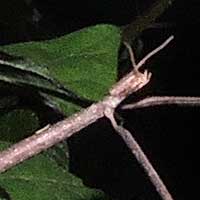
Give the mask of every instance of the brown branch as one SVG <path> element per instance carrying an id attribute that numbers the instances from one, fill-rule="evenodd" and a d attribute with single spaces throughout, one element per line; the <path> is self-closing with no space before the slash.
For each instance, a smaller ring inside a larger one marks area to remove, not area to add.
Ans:
<path id="1" fill-rule="evenodd" d="M 31 137 L 27 138 L 5 150 L 0 153 L 0 172 L 3 172 L 21 162 L 37 154 L 63 140 L 69 137 L 73 134 L 86 127 L 90 124 L 105 116 L 109 118 L 113 124 L 113 126 L 120 134 L 122 138 L 143 167 L 149 176 L 163 200 L 172 200 L 171 196 L 164 185 L 142 150 L 134 139 L 128 131 L 122 127 L 120 127 L 116 124 L 114 120 L 113 113 L 117 106 L 130 94 L 138 90 L 143 87 L 149 82 L 150 78 L 150 74 L 146 71 L 142 73 L 138 71 L 138 65 L 134 70 L 128 74 L 112 87 L 108 95 L 101 101 L 78 113 L 77 113 L 70 117 L 51 126 L 48 126 L 38 131 Z"/>
<path id="2" fill-rule="evenodd" d="M 110 92 L 110 96 L 106 96 L 103 100 L 98 103 L 92 105 L 88 108 L 78 113 L 77 113 L 70 117 L 53 125 L 36 132 L 37 133 L 8 148 L 10 149 L 5 150 L 0 153 L 0 172 L 3 172 L 21 162 L 33 156 L 67 138 L 100 118 L 104 117 L 104 111 L 106 107 L 110 107 L 114 109 L 125 99 L 128 94 L 141 88 L 148 83 L 149 79 L 147 81 L 147 72 L 144 74 L 138 71 L 135 73 L 131 72 L 127 75 L 120 81 L 116 84 L 115 84 L 113 88 Z M 115 89 L 118 88 L 118 94 Z M 122 87 L 120 88 L 119 82 Z M 112 92 L 115 91 L 116 95 Z"/>
<path id="3" fill-rule="evenodd" d="M 101 104 L 96 104 L 98 105 L 93 105 L 87 109 L 68 118 L 53 125 L 36 132 L 35 134 L 27 138 L 12 146 L 8 149 L 1 152 L 0 155 L 0 172 L 3 172 L 21 162 L 33 156 L 65 139 L 69 137 L 83 128 L 94 122 L 99 118 L 103 117 L 103 109 Z"/>
<path id="4" fill-rule="evenodd" d="M 180 97 L 174 96 L 152 96 L 154 97 L 149 97 L 139 101 L 139 102 L 134 103 L 130 104 L 123 105 L 121 108 L 124 109 L 130 109 L 141 108 L 157 106 L 168 105 L 172 105 L 189 106 L 200 106 L 200 97 L 190 97 L 184 96 Z"/>

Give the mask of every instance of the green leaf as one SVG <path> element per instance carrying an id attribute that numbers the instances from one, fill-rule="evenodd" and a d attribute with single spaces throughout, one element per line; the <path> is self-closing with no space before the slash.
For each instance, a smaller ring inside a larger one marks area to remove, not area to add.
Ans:
<path id="1" fill-rule="evenodd" d="M 36 157 L 32 158 L 0 175 L 0 187 L 5 189 L 12 199 L 19 200 L 63 200 L 80 200 L 105 199 L 104 195 L 100 192 L 93 189 L 89 189 L 82 184 L 81 180 L 73 176 L 69 173 L 58 166 L 54 160 L 50 159 L 42 154 L 41 154 Z M 0 142 L 0 149 L 6 148 L 4 147 L 9 145 L 8 144 Z"/>
<path id="2" fill-rule="evenodd" d="M 120 40 L 120 32 L 117 27 L 110 25 L 97 25 L 92 27 L 86 28 L 71 34 L 62 37 L 47 41 L 39 42 L 33 42 L 17 44 L 2 47 L 1 50 L 12 55 L 23 57 L 25 60 L 15 61 L 10 61 L 6 64 L 2 60 L 0 67 L 0 80 L 18 84 L 25 84 L 35 86 L 40 90 L 46 88 L 58 93 L 65 93 L 63 88 L 71 90 L 87 99 L 98 100 L 104 96 L 116 79 L 117 69 L 117 57 Z"/>
<path id="3" fill-rule="evenodd" d="M 59 110 L 59 111 L 67 116 L 73 115 L 72 114 L 77 112 L 80 111 L 81 107 L 76 104 L 69 102 L 66 101 L 60 98 L 55 97 L 42 93 L 43 99 L 43 103 L 44 101 L 45 105 L 53 107 Z"/>
<path id="4" fill-rule="evenodd" d="M 37 116 L 33 111 L 26 109 L 17 109 L 7 113 L 1 114 L 0 119 L 0 141 L 4 141 L 15 142 L 20 140 L 28 136 L 38 129 L 39 125 L 39 121 Z"/>
<path id="5" fill-rule="evenodd" d="M 36 66 L 28 59 L 25 60 L 9 61 L 0 60 L 0 80 L 4 83 L 14 84 L 21 87 L 22 86 L 29 86 L 29 90 L 35 89 L 55 95 L 61 97 L 66 100 L 77 100 L 84 101 L 84 99 L 79 97 L 73 92 L 64 87 L 57 81 L 41 73 L 36 70 L 41 68 L 37 66 Z"/>

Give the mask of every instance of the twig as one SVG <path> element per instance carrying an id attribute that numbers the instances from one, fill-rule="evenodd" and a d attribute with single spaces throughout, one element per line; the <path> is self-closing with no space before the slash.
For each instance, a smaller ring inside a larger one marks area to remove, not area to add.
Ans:
<path id="1" fill-rule="evenodd" d="M 173 96 L 152 96 L 154 97 L 149 97 L 132 104 L 127 104 L 122 106 L 121 108 L 124 109 L 130 109 L 141 108 L 157 106 L 168 105 L 172 105 L 189 106 L 200 106 L 200 97 L 189 97 L 185 96 L 181 97 Z"/>
<path id="2" fill-rule="evenodd" d="M 148 54 L 137 64 L 136 65 L 135 58 L 135 57 L 130 45 L 126 42 L 124 42 L 124 44 L 127 48 L 129 52 L 131 63 L 132 61 L 132 65 L 135 71 L 136 71 L 142 66 L 143 66 L 148 59 L 157 53 L 169 44 L 171 41 L 172 40 L 174 39 L 174 36 L 170 36 L 166 41 L 159 46 L 153 50 Z"/>
<path id="3" fill-rule="evenodd" d="M 137 68 L 135 69 L 139 69 L 142 65 L 144 65 L 147 60 L 158 52 L 169 44 L 170 41 L 174 39 L 174 36 L 170 36 L 167 40 L 155 49 L 148 54 L 137 64 Z"/>
<path id="4" fill-rule="evenodd" d="M 112 125 L 116 131 L 122 138 L 126 144 L 129 149 L 130 149 L 132 153 L 143 168 L 146 173 L 155 187 L 157 191 L 160 195 L 163 200 L 173 200 L 172 196 L 171 195 L 168 191 L 165 185 L 152 165 L 143 151 L 140 146 L 129 131 L 123 127 L 117 124 L 114 118 L 113 111 L 114 113 L 114 110 L 108 109 L 105 112 L 105 114 L 110 120 L 112 124 Z"/>
<path id="5" fill-rule="evenodd" d="M 0 172 L 3 172 L 21 162 L 35 155 L 59 142 L 69 137 L 73 134 L 77 132 L 92 123 L 103 117 L 108 117 L 111 121 L 114 127 L 118 132 L 141 164 L 152 181 L 163 200 L 172 200 L 171 196 L 143 152 L 137 143 L 128 131 L 122 127 L 118 126 L 114 119 L 113 113 L 117 106 L 130 94 L 138 90 L 143 87 L 149 82 L 150 78 L 150 74 L 146 71 L 142 73 L 137 70 L 138 66 L 136 68 L 117 83 L 113 86 L 109 92 L 109 95 L 105 97 L 102 101 L 92 105 L 88 108 L 54 125 L 47 127 L 40 131 L 38 131 L 31 137 L 27 138 L 5 150 L 0 153 Z"/>
<path id="6" fill-rule="evenodd" d="M 21 162 L 31 157 L 52 146 L 69 137 L 83 128 L 94 122 L 98 119 L 104 116 L 103 111 L 103 106 L 100 104 L 95 105 L 95 104 L 81 112 L 74 115 L 47 128 L 43 128 L 43 131 L 38 131 L 30 137 L 25 139 L 5 150 L 0 153 L 0 172 L 3 172 Z"/>
<path id="7" fill-rule="evenodd" d="M 65 139 L 92 123 L 101 118 L 104 117 L 104 111 L 106 107 L 110 107 L 114 109 L 126 98 L 126 94 L 132 91 L 136 91 L 144 86 L 149 82 L 145 79 L 148 75 L 137 72 L 137 74 L 133 74 L 131 72 L 123 78 L 122 85 L 119 95 L 117 96 L 110 95 L 105 97 L 103 100 L 78 113 L 77 113 L 72 116 L 49 127 L 41 131 L 37 131 L 37 133 L 25 139 L 5 150 L 0 153 L 0 172 L 3 172 L 10 168 L 27 159 L 35 155 Z M 130 90 L 125 93 L 121 94 L 121 91 L 126 90 L 127 87 Z M 114 89 L 116 85 L 116 87 L 120 89 L 118 83 L 112 88 Z M 135 82 L 134 87 L 129 84 Z"/>
<path id="8" fill-rule="evenodd" d="M 130 57 L 130 59 L 132 63 L 132 65 L 134 69 L 137 69 L 137 65 L 135 61 L 136 60 L 134 55 L 134 51 L 133 53 L 131 46 L 126 42 L 124 42 L 124 44 L 128 50 Z"/>

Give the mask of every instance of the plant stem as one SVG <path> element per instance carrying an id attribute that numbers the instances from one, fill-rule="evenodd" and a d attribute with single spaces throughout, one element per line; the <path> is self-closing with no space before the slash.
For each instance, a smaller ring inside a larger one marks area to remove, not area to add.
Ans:
<path id="1" fill-rule="evenodd" d="M 145 154 L 140 146 L 129 131 L 123 127 L 117 124 L 114 118 L 113 112 L 115 111 L 110 109 L 108 111 L 107 109 L 105 115 L 106 113 L 107 118 L 109 118 L 112 124 L 112 125 L 116 131 L 121 137 L 123 139 L 127 146 L 131 151 L 148 176 L 150 180 L 155 187 L 158 193 L 159 193 L 163 200 L 173 200 L 173 199 L 162 180 Z"/>
<path id="2" fill-rule="evenodd" d="M 157 106 L 168 105 L 172 105 L 189 106 L 200 106 L 200 97 L 192 97 L 182 96 L 184 97 L 178 96 L 180 97 L 174 96 L 152 96 L 154 97 L 149 97 L 132 104 L 127 104 L 122 106 L 122 109 L 132 109 L 141 108 Z"/>

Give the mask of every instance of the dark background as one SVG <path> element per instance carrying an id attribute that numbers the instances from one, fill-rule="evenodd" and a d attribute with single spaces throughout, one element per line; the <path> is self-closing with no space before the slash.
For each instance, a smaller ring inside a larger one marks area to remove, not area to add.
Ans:
<path id="1" fill-rule="evenodd" d="M 199 171 L 197 164 L 199 160 L 198 149 L 198 141 L 200 108 L 193 107 L 161 106 L 130 111 L 118 111 L 124 118 L 126 127 L 130 129 L 156 168 L 176 200 L 198 199 L 199 193 L 198 189 Z M 40 0 L 27 1 L 1 0 L 0 15 L 0 45 L 24 41 L 50 39 L 77 30 L 84 27 L 101 23 L 109 23 L 121 26 L 126 25 L 133 21 L 136 16 L 141 14 L 153 1 L 138 0 L 114 1 L 99 0 L 93 1 L 72 1 Z M 139 36 L 138 41 L 142 43 L 142 51 L 138 54 L 139 58 L 173 34 L 175 38 L 172 43 L 148 62 L 145 67 L 154 74 L 148 86 L 130 97 L 127 101 L 133 101 L 147 95 L 200 96 L 199 61 L 199 48 L 200 2 L 196 0 L 185 1 L 177 0 L 163 15 L 159 17 L 154 25 Z M 160 199 L 141 169 L 119 137 L 115 134 L 107 120 L 103 119 L 83 130 L 84 134 L 78 134 L 69 140 L 70 162 L 70 171 L 81 177 L 86 185 L 102 189 L 115 198 L 124 200 L 128 199 L 147 200 Z"/>

